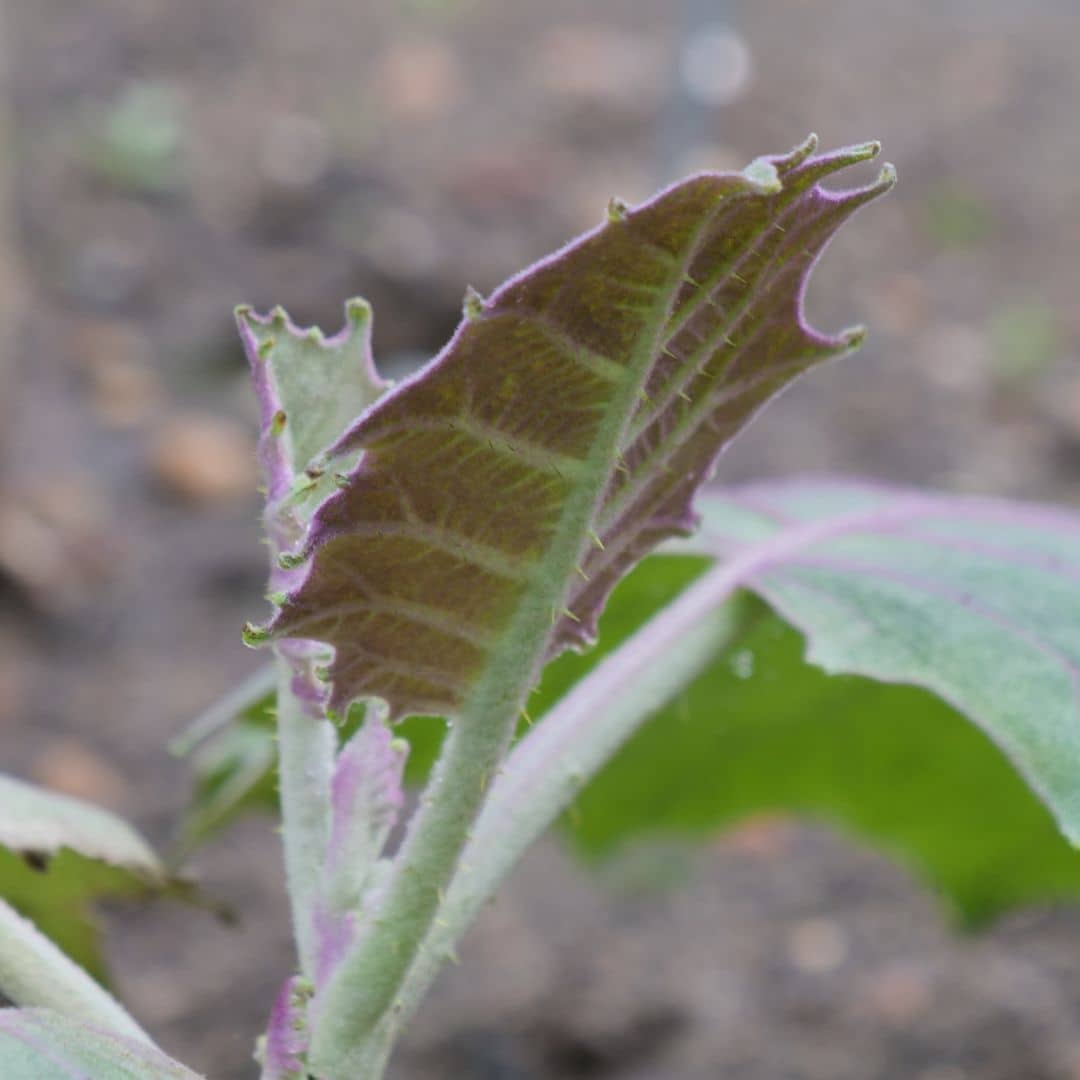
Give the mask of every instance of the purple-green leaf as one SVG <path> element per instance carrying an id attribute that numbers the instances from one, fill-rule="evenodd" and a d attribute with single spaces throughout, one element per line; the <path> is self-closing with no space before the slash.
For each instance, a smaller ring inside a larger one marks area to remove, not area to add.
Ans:
<path id="1" fill-rule="evenodd" d="M 315 639 L 333 646 L 331 702 L 339 711 L 357 696 L 374 695 L 388 701 L 393 718 L 416 712 L 459 714 L 496 671 L 528 667 L 517 683 L 534 682 L 544 662 L 567 646 L 591 643 L 599 614 L 613 586 L 639 559 L 667 538 L 687 533 L 694 525 L 693 498 L 724 447 L 768 399 L 810 366 L 857 346 L 861 330 L 828 337 L 808 327 L 801 306 L 810 268 L 843 220 L 894 183 L 890 166 L 870 186 L 843 192 L 825 191 L 818 181 L 879 151 L 873 143 L 815 157 L 813 137 L 788 155 L 759 159 L 741 173 L 693 175 L 633 210 L 612 204 L 606 223 L 501 286 L 487 301 L 468 296 L 463 321 L 447 347 L 426 369 L 369 407 L 330 453 L 360 455 L 341 488 L 318 507 L 303 552 L 311 562 L 270 625 L 274 637 Z"/>

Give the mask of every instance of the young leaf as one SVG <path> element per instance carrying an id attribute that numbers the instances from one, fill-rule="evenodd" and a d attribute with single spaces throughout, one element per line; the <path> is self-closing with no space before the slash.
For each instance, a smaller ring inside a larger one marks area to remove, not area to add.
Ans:
<path id="1" fill-rule="evenodd" d="M 339 335 L 327 341 L 318 329 L 299 331 L 280 307 L 263 319 L 244 307 L 236 311 L 260 402 L 262 426 L 259 449 L 268 489 L 264 521 L 271 556 L 270 599 L 284 597 L 300 576 L 294 550 L 307 536 L 312 513 L 336 487 L 340 471 L 349 470 L 358 458 L 354 451 L 333 452 L 332 446 L 355 416 L 363 412 L 389 386 L 375 373 L 370 350 L 371 311 L 365 301 L 353 300 L 346 305 L 348 324 Z M 328 649 L 313 642 L 288 641 L 278 645 L 277 729 L 281 763 L 279 788 L 286 824 L 283 835 L 287 882 L 302 970 L 310 976 L 315 968 L 314 905 L 323 851 L 329 835 L 328 799 L 336 738 L 326 715 L 327 689 L 316 676 L 328 657 Z M 252 645 L 264 636 L 249 625 L 244 634 Z M 258 773 L 251 769 L 243 785 L 255 784 Z"/>
<path id="2" fill-rule="evenodd" d="M 6 1080 L 201 1080 L 197 1075 L 154 1048 L 116 1033 L 88 1026 L 45 1009 L 0 1009 L 0 1075 Z"/>
<path id="3" fill-rule="evenodd" d="M 374 404 L 332 450 L 333 455 L 362 453 L 345 486 L 318 507 L 304 551 L 312 563 L 271 624 L 273 636 L 320 640 L 333 646 L 332 703 L 338 710 L 364 694 L 384 698 L 394 717 L 421 712 L 462 714 L 485 693 L 507 704 L 538 677 L 542 663 L 567 645 L 591 641 L 599 611 L 618 578 L 663 539 L 686 532 L 694 524 L 690 502 L 721 450 L 767 399 L 811 365 L 855 347 L 861 331 L 828 337 L 808 328 L 800 310 L 809 269 L 844 218 L 893 184 L 891 168 L 869 187 L 841 193 L 825 192 L 817 181 L 878 151 L 874 144 L 813 158 L 814 139 L 786 156 L 759 160 L 741 174 L 705 174 L 680 182 L 642 206 L 623 213 L 504 285 L 484 303 L 473 297 L 454 339 L 431 365 Z"/>
<path id="4" fill-rule="evenodd" d="M 307 1075 L 303 1062 L 307 1044 L 305 1011 L 311 995 L 311 986 L 295 975 L 286 980 L 275 999 L 268 1028 L 256 1051 L 256 1058 L 262 1065 L 261 1080 L 304 1080 Z"/>
<path id="5" fill-rule="evenodd" d="M 402 780 L 408 744 L 394 738 L 385 721 L 385 710 L 370 704 L 363 724 L 347 741 L 336 759 L 331 788 L 331 826 L 325 865 L 325 898 L 332 912 L 343 913 L 358 909 L 390 833 L 404 804 Z"/>
<path id="6" fill-rule="evenodd" d="M 519 710 L 547 660 L 569 645 L 591 643 L 600 609 L 620 577 L 661 540 L 688 532 L 693 523 L 692 499 L 723 448 L 764 402 L 806 368 L 858 345 L 861 330 L 828 337 L 808 328 L 801 309 L 809 269 L 843 220 L 895 182 L 889 166 L 872 186 L 840 193 L 826 192 L 819 179 L 878 153 L 876 143 L 814 158 L 814 138 L 786 156 L 758 160 L 740 174 L 706 174 L 681 182 L 637 209 L 609 214 L 606 224 L 502 286 L 487 302 L 469 293 L 463 322 L 445 350 L 424 371 L 375 403 L 327 454 L 358 455 L 340 490 L 317 508 L 301 551 L 310 563 L 274 600 L 281 607 L 266 631 L 249 630 L 249 639 L 331 646 L 329 707 L 340 714 L 360 696 L 384 699 L 392 719 L 431 711 L 456 718 L 429 798 L 413 821 L 376 915 L 316 998 L 311 1054 L 316 1069 L 356 1068 L 368 1050 L 361 1045 L 393 1001 L 416 943 L 426 934 L 490 779 L 509 745 Z M 287 804 L 286 853 L 301 851 Z M 282 777 L 313 772 L 298 758 Z M 311 971 L 311 941 L 301 951 Z"/>
<path id="7" fill-rule="evenodd" d="M 354 298 L 346 306 L 347 325 L 335 336 L 327 339 L 317 328 L 299 329 L 281 307 L 262 317 L 243 305 L 235 313 L 251 369 L 261 411 L 260 455 L 267 482 L 267 516 L 281 518 L 272 534 L 279 531 L 283 552 L 301 539 L 313 508 L 334 490 L 334 472 L 348 467 L 354 458 L 329 462 L 325 453 L 347 429 L 351 422 L 390 387 L 375 371 L 370 349 L 371 311 L 366 302 Z"/>
<path id="8" fill-rule="evenodd" d="M 94 924 L 87 910 L 88 903 L 99 896 L 140 896 L 154 891 L 187 896 L 192 887 L 169 876 L 149 846 L 127 823 L 107 811 L 71 797 L 48 792 L 11 777 L 0 775 L 0 895 L 35 923 L 40 931 L 57 943 L 75 961 L 99 977 L 104 973 Z"/>

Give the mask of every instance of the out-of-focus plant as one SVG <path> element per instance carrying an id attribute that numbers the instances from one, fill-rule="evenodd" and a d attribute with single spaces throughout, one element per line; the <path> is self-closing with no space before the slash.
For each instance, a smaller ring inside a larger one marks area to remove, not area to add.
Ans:
<path id="1" fill-rule="evenodd" d="M 757 160 L 741 173 L 693 175 L 633 209 L 613 199 L 602 225 L 483 297 L 469 291 L 457 333 L 430 365 L 396 387 L 379 378 L 369 351 L 370 309 L 354 300 L 337 337 L 295 327 L 284 312 L 237 314 L 261 406 L 272 617 L 244 637 L 274 650 L 274 663 L 196 725 L 198 794 L 182 840 L 188 850 L 248 806 L 272 802 L 277 774 L 298 967 L 283 980 L 259 1052 L 265 1080 L 377 1078 L 438 970 L 525 849 L 575 802 L 577 846 L 598 854 L 646 830 L 707 830 L 763 807 L 789 807 L 839 820 L 878 839 L 927 873 L 971 922 L 1022 901 L 1080 892 L 1080 860 L 1066 842 L 1080 839 L 1080 517 L 1060 510 L 825 479 L 702 491 L 723 449 L 769 399 L 809 367 L 856 348 L 862 329 L 826 336 L 806 324 L 802 302 L 810 269 L 842 221 L 894 184 L 890 166 L 869 186 L 834 192 L 820 182 L 878 152 L 874 143 L 817 156 L 813 137 L 789 154 Z M 0 919 L 0 987 L 21 1008 L 0 1013 L 0 1061 L 7 1077 L 192 1075 L 161 1058 L 125 1011 L 28 922 L 11 911 Z M 103 838 L 117 823 L 86 819 L 81 848 L 68 817 L 49 845 L 124 863 Z M 395 845 L 409 780 L 421 786 L 417 807 Z"/>

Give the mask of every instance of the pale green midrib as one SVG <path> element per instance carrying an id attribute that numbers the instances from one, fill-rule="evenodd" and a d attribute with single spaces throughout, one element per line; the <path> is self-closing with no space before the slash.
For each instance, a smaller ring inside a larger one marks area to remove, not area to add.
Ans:
<path id="1" fill-rule="evenodd" d="M 579 473 L 580 480 L 567 498 L 545 555 L 532 572 L 532 586 L 525 591 L 505 637 L 492 652 L 474 692 L 464 706 L 462 717 L 471 713 L 480 723 L 502 705 L 512 705 L 515 716 L 536 675 L 544 648 L 535 644 L 542 640 L 570 589 L 595 517 L 643 387 L 654 365 L 658 342 L 684 276 L 712 222 L 729 201 L 725 196 L 706 216 L 687 243 L 687 251 L 668 288 L 660 293 L 653 306 L 658 315 L 651 336 L 646 326 L 626 368 L 626 377 L 619 383 L 612 383 L 612 398 Z M 524 680 L 516 680 L 508 691 L 503 671 L 523 670 Z M 521 656 L 530 656 L 528 664 L 520 663 Z M 524 681 L 524 690 L 517 684 Z"/>
<path id="2" fill-rule="evenodd" d="M 642 409 L 632 424 L 627 445 L 641 435 L 654 422 L 667 411 L 698 375 L 698 366 L 724 343 L 737 350 L 734 356 L 741 355 L 742 345 L 729 342 L 729 338 L 758 299 L 764 280 L 768 277 L 778 275 L 782 270 L 773 270 L 781 252 L 779 248 L 755 269 L 753 278 L 747 282 L 742 298 L 724 316 L 724 321 L 686 357 L 665 387 L 663 396 L 656 401 L 655 407 Z M 675 336 L 684 329 L 690 318 L 710 302 L 709 297 L 740 266 L 759 253 L 757 246 L 769 230 L 765 229 L 756 234 L 737 258 L 730 261 L 721 273 L 711 276 L 707 284 L 702 284 L 697 297 L 686 306 L 695 308 L 680 325 L 666 329 L 662 350 L 667 350 Z M 776 223 L 775 218 L 768 224 L 771 229 Z"/>
<path id="3" fill-rule="evenodd" d="M 705 281 L 698 283 L 698 293 L 681 309 L 674 313 L 666 328 L 666 341 L 680 332 L 708 301 L 707 297 L 720 283 L 737 271 L 741 264 L 754 254 L 754 246 L 769 230 L 776 227 L 780 218 L 793 204 L 802 193 L 801 189 L 791 189 L 784 187 L 772 197 L 774 206 L 767 229 L 761 229 L 752 242 L 717 267 Z"/>
<path id="4" fill-rule="evenodd" d="M 603 537 L 648 489 L 654 478 L 654 472 L 663 462 L 671 459 L 698 431 L 719 403 L 711 393 L 704 393 L 694 400 L 676 425 L 648 457 L 638 464 L 630 481 L 598 513 L 596 531 Z M 778 367 L 762 366 L 762 372 L 756 377 L 730 383 L 729 389 L 737 388 L 740 393 L 792 371 L 794 375 L 818 354 L 820 348 L 816 345 L 804 352 L 796 353 L 788 364 Z M 694 357 L 718 349 L 720 344 L 742 321 L 753 306 L 754 289 L 749 289 L 737 317 L 718 329 L 693 353 Z M 724 366 L 714 377 L 721 380 L 731 367 L 756 341 L 760 330 L 759 326 L 754 334 L 745 338 L 734 346 Z M 755 288 L 766 274 L 780 274 L 784 267 L 773 270 L 774 262 L 781 256 L 779 251 L 761 266 Z M 669 398 L 668 406 L 698 373 L 695 365 L 692 374 Z M 661 411 L 650 417 L 649 423 L 656 422 Z M 632 433 L 633 439 L 645 433 L 644 429 Z M 627 442 L 623 449 L 633 444 Z M 836 351 L 844 351 L 840 345 Z"/>
<path id="5" fill-rule="evenodd" d="M 627 366 L 627 379 L 613 386 L 613 395 L 586 459 L 580 482 L 565 502 L 551 543 L 518 604 L 502 643 L 490 653 L 458 716 L 438 769 L 440 785 L 449 775 L 455 787 L 444 797 L 445 785 L 435 790 L 413 819 L 371 934 L 357 951 L 346 956 L 320 998 L 319 1012 L 323 1019 L 312 1035 L 312 1062 L 317 1066 L 338 1069 L 389 1009 L 411 963 L 412 956 L 432 924 L 443 889 L 452 876 L 484 794 L 490 775 L 507 751 L 525 698 L 536 680 L 561 605 L 565 602 L 625 433 L 654 360 L 660 338 L 685 274 L 712 222 L 728 200 L 722 197 L 690 237 L 681 267 L 655 301 L 656 316 L 651 335 L 646 326 Z M 327 1050 L 346 1048 L 344 1060 L 325 1061 Z"/>

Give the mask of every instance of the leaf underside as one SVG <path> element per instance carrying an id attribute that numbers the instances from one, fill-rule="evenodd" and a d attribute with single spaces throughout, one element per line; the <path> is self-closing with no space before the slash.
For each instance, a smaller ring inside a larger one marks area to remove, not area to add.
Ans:
<path id="1" fill-rule="evenodd" d="M 456 714 L 486 672 L 494 669 L 523 613 L 543 612 L 546 640 L 535 669 L 568 646 L 591 644 L 600 612 L 613 586 L 647 551 L 694 526 L 692 499 L 723 448 L 767 400 L 808 367 L 855 347 L 862 334 L 823 335 L 806 326 L 801 305 L 810 267 L 844 219 L 893 183 L 889 169 L 869 187 L 840 193 L 823 190 L 818 180 L 877 152 L 873 144 L 812 158 L 813 139 L 787 156 L 758 160 L 742 174 L 704 174 L 682 181 L 636 209 L 614 208 L 607 223 L 503 285 L 487 301 L 468 300 L 465 319 L 444 351 L 425 370 L 375 402 L 331 451 L 334 455 L 361 453 L 343 488 L 318 507 L 303 553 L 311 562 L 269 626 L 275 637 L 313 639 L 333 646 L 331 705 L 339 711 L 360 695 L 382 697 L 395 717 L 416 713 Z"/>
<path id="2" fill-rule="evenodd" d="M 832 673 L 854 674 L 927 688 L 982 727 L 1047 805 L 1072 843 L 1080 841 L 1080 516 L 1062 510 L 983 498 L 942 496 L 864 483 L 823 480 L 752 485 L 707 503 L 702 531 L 685 546 L 720 556 L 802 529 L 821 529 L 818 541 L 801 544 L 747 582 L 808 639 L 809 660 Z"/>
<path id="3" fill-rule="evenodd" d="M 117 1034 L 88 1026 L 45 1009 L 0 1009 L 0 1075 L 6 1080 L 160 1080 L 200 1080 L 197 1075 L 152 1047 Z"/>

